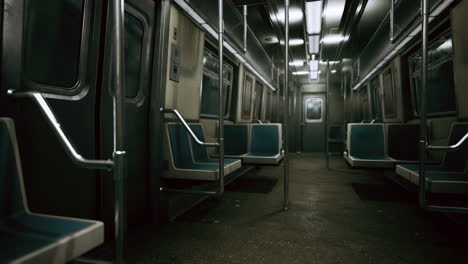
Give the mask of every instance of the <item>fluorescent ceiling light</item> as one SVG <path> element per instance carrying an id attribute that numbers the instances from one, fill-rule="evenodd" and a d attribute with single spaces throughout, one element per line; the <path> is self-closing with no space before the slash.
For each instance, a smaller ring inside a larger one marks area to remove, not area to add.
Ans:
<path id="1" fill-rule="evenodd" d="M 320 0 L 321 1 L 307 2 L 305 3 L 306 17 L 306 23 L 307 33 L 310 34 L 320 34 L 321 30 L 322 22 L 322 1 Z"/>
<path id="2" fill-rule="evenodd" d="M 309 71 L 295 71 L 297 72 L 292 72 L 293 75 L 308 75 L 309 73 Z"/>
<path id="3" fill-rule="evenodd" d="M 319 72 L 317 71 L 313 71 L 315 72 L 310 72 L 309 76 L 310 80 L 317 80 L 319 75 Z"/>
<path id="4" fill-rule="evenodd" d="M 303 13 L 301 9 L 302 8 L 298 8 L 290 7 L 289 10 L 289 23 L 292 24 L 296 24 L 302 22 L 303 17 Z M 277 20 L 279 23 L 284 24 L 285 20 L 285 12 L 284 8 L 280 8 L 277 14 L 276 13 L 276 18 L 271 19 L 274 21 Z"/>
<path id="5" fill-rule="evenodd" d="M 295 66 L 297 67 L 302 66 L 304 65 L 304 61 L 291 61 L 293 62 L 289 62 L 289 66 Z"/>
<path id="6" fill-rule="evenodd" d="M 333 74 L 337 72 L 337 71 L 338 70 L 334 69 L 332 70 L 331 71 L 332 75 Z"/>
<path id="7" fill-rule="evenodd" d="M 308 37 L 308 50 L 309 54 L 318 54 L 319 52 L 320 40 L 320 36 L 318 35 L 311 35 L 309 36 Z"/>
<path id="8" fill-rule="evenodd" d="M 347 41 L 349 37 L 346 37 L 340 34 L 331 34 L 324 36 L 321 41 L 322 44 L 338 44 L 344 41 Z"/>
<path id="9" fill-rule="evenodd" d="M 309 68 L 311 72 L 318 71 L 318 64 L 319 66 L 318 60 L 311 60 L 309 63 Z"/>
<path id="10" fill-rule="evenodd" d="M 302 39 L 290 39 L 289 41 L 289 45 L 292 46 L 299 46 L 304 44 L 304 40 Z"/>
<path id="11" fill-rule="evenodd" d="M 331 65 L 338 64 L 341 62 L 339 61 L 328 61 L 328 63 Z M 322 65 L 327 65 L 327 61 L 320 61 L 319 63 Z"/>

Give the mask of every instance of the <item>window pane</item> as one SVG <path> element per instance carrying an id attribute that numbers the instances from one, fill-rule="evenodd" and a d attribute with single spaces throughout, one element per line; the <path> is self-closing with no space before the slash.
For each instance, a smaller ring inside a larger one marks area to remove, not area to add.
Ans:
<path id="1" fill-rule="evenodd" d="M 126 97 L 132 98 L 137 97 L 140 86 L 140 81 L 141 63 L 143 40 L 144 28 L 142 22 L 135 17 L 129 14 L 130 13 L 125 13 L 125 77 L 125 81 Z"/>
<path id="2" fill-rule="evenodd" d="M 263 90 L 263 86 L 259 83 L 257 82 L 255 86 L 254 105 L 254 121 L 259 120 L 260 118 L 261 106 Z"/>
<path id="3" fill-rule="evenodd" d="M 307 98 L 305 101 L 305 110 L 306 122 L 314 122 L 321 121 L 322 117 L 322 112 L 323 100 L 320 98 Z"/>
<path id="4" fill-rule="evenodd" d="M 381 112 L 380 99 L 380 95 L 379 91 L 380 89 L 379 78 L 377 77 L 372 80 L 370 89 L 371 89 L 372 102 L 371 106 L 372 114 L 371 118 L 375 120 L 381 120 Z"/>
<path id="5" fill-rule="evenodd" d="M 208 116 L 219 116 L 219 61 L 217 57 L 209 51 L 205 50 L 203 61 L 204 70 L 202 82 L 201 109 L 201 115 Z M 229 64 L 223 63 L 223 79 L 224 77 L 223 86 L 223 98 L 225 107 L 224 108 L 225 116 L 229 115 L 229 98 L 231 90 L 232 85 L 233 71 L 233 67 Z"/>
<path id="6" fill-rule="evenodd" d="M 245 75 L 244 87 L 242 101 L 242 117 L 247 119 L 251 117 L 252 90 L 254 81 L 254 79 L 248 75 Z"/>
<path id="7" fill-rule="evenodd" d="M 393 77 L 391 69 L 383 73 L 383 84 L 384 100 L 385 116 L 388 117 L 396 116 L 395 105 L 394 88 Z"/>
<path id="8" fill-rule="evenodd" d="M 83 12 L 83 4 L 84 0 L 49 0 L 45 1 L 28 1 L 29 6 L 27 12 L 25 39 L 25 58 L 24 69 L 26 78 L 38 83 L 64 87 L 70 87 L 74 86 L 78 79 L 80 50 L 81 43 Z"/>

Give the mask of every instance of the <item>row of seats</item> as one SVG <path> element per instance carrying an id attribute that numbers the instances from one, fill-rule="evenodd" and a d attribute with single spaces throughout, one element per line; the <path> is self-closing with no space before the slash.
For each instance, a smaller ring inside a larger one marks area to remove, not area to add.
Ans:
<path id="1" fill-rule="evenodd" d="M 24 185 L 14 124 L 11 119 L 0 118 L 0 263 L 65 263 L 99 245 L 104 242 L 104 226 L 102 222 L 31 213 L 28 207 Z"/>
<path id="2" fill-rule="evenodd" d="M 415 162 L 418 158 L 418 141 L 419 125 L 415 124 L 372 124 L 350 123 L 347 127 L 347 135 L 346 150 L 343 155 L 344 157 L 352 167 L 377 168 L 393 168 L 396 163 Z"/>
<path id="3" fill-rule="evenodd" d="M 426 188 L 428 192 L 437 193 L 445 193 L 468 194 L 468 143 L 462 145 L 458 150 L 445 153 L 444 157 L 441 163 L 437 165 L 429 164 L 425 166 Z M 396 166 L 396 173 L 405 179 L 419 186 L 419 165 L 413 164 L 401 164 Z M 468 133 L 468 123 L 453 123 L 450 132 L 448 145 L 454 145 Z"/>
<path id="4" fill-rule="evenodd" d="M 234 125 L 224 125 L 225 135 L 225 157 L 229 159 L 224 159 L 224 176 L 228 175 L 241 167 L 242 163 L 261 165 L 269 165 L 276 164 L 283 158 L 281 138 L 281 124 L 234 124 Z M 219 161 L 216 154 L 210 157 L 206 147 L 197 144 L 190 136 L 183 125 L 176 123 L 165 123 L 165 130 L 168 153 L 169 168 L 169 172 L 163 175 L 167 178 L 172 178 L 198 180 L 216 180 L 219 176 Z M 193 123 L 188 125 L 194 133 L 201 141 L 205 141 L 204 131 L 203 126 L 199 123 Z"/>

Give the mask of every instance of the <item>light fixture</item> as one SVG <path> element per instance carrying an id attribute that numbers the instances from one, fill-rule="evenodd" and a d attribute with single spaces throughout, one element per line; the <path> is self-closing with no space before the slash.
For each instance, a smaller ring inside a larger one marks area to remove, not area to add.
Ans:
<path id="1" fill-rule="evenodd" d="M 330 71 L 332 72 L 330 73 L 334 74 L 338 71 L 335 69 L 334 69 Z"/>
<path id="2" fill-rule="evenodd" d="M 309 71 L 295 71 L 297 72 L 292 72 L 293 75 L 308 75 L 309 73 Z"/>
<path id="3" fill-rule="evenodd" d="M 309 54 L 317 54 L 319 53 L 320 41 L 320 36 L 318 35 L 311 35 L 309 36 L 308 37 L 308 50 Z"/>
<path id="4" fill-rule="evenodd" d="M 299 46 L 304 44 L 304 40 L 302 39 L 290 39 L 289 41 L 289 45 L 292 46 Z M 280 42 L 283 44 L 281 45 L 284 45 L 284 41 Z"/>
<path id="5" fill-rule="evenodd" d="M 318 67 L 319 65 L 318 60 L 311 60 L 309 63 L 309 69 L 311 72 L 318 71 Z"/>
<path id="6" fill-rule="evenodd" d="M 327 61 L 329 62 L 325 61 L 320 61 L 319 63 L 322 65 L 327 65 L 328 62 L 330 65 L 338 64 L 341 62 L 339 61 Z"/>
<path id="7" fill-rule="evenodd" d="M 321 41 L 322 44 L 338 44 L 344 41 L 347 41 L 349 37 L 346 37 L 341 34 L 331 34 L 324 36 Z"/>
<path id="8" fill-rule="evenodd" d="M 303 18 L 303 13 L 301 8 L 290 7 L 289 10 L 289 23 L 292 24 L 296 24 L 301 22 Z M 277 20 L 279 23 L 284 24 L 285 20 L 285 12 L 284 8 L 280 8 L 278 11 L 278 13 L 276 15 L 276 20 L 275 18 L 271 19 L 274 21 Z"/>
<path id="9" fill-rule="evenodd" d="M 312 71 L 314 72 L 310 72 L 309 75 L 310 80 L 317 80 L 318 78 L 319 72 L 317 71 Z"/>
<path id="10" fill-rule="evenodd" d="M 320 34 L 322 25 L 322 1 L 320 0 L 321 1 L 306 2 L 305 4 L 306 18 L 306 24 L 307 32 L 309 35 L 316 34 Z"/>
<path id="11" fill-rule="evenodd" d="M 302 61 L 293 61 L 289 62 L 289 66 L 292 66 L 299 67 L 304 65 L 304 61 L 300 60 Z"/>

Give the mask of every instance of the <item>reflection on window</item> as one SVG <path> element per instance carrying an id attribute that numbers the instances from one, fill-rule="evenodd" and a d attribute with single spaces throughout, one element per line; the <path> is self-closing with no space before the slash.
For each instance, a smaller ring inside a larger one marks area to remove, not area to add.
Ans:
<path id="1" fill-rule="evenodd" d="M 312 97 L 306 97 L 304 101 L 305 122 L 309 123 L 316 122 L 321 122 L 322 120 L 323 103 L 323 99 L 322 98 Z"/>
<path id="2" fill-rule="evenodd" d="M 455 97 L 453 67 L 453 51 L 452 40 L 449 32 L 445 32 L 442 36 L 430 43 L 428 53 L 428 75 L 426 100 L 427 100 L 426 107 L 428 116 L 434 116 L 448 114 L 452 114 L 456 112 L 456 99 Z M 409 58 L 411 80 L 413 111 L 414 115 L 418 115 L 420 103 L 420 93 L 422 85 L 421 66 L 421 52 L 420 50 Z"/>
<path id="3" fill-rule="evenodd" d="M 126 97 L 133 98 L 137 96 L 139 91 L 140 85 L 141 59 L 142 57 L 142 52 L 144 28 L 142 22 L 135 17 L 126 12 L 125 15 L 125 91 Z"/>
<path id="4" fill-rule="evenodd" d="M 67 88 L 71 88 L 77 83 L 78 79 L 82 30 L 84 7 L 84 0 L 48 0 L 46 4 L 42 1 L 28 1 L 28 9 L 26 14 L 25 35 L 25 57 L 24 70 L 25 74 L 29 80 L 39 83 Z"/>
<path id="5" fill-rule="evenodd" d="M 370 91 L 371 95 L 371 119 L 374 120 L 382 120 L 381 109 L 381 104 L 380 91 L 380 82 L 378 76 L 371 81 Z"/>
<path id="6" fill-rule="evenodd" d="M 395 89 L 394 85 L 393 74 L 392 68 L 391 67 L 382 73 L 383 85 L 384 108 L 385 117 L 395 117 L 396 115 Z"/>
<path id="7" fill-rule="evenodd" d="M 260 116 L 261 114 L 261 109 L 263 90 L 263 85 L 256 81 L 254 93 L 254 120 L 252 121 L 256 121 L 262 118 Z"/>
<path id="8" fill-rule="evenodd" d="M 246 73 L 245 76 L 243 93 L 242 100 L 242 109 L 241 107 L 242 113 L 242 118 L 246 119 L 250 119 L 251 115 L 252 92 L 254 81 L 253 77 L 249 74 Z"/>
<path id="9" fill-rule="evenodd" d="M 208 50 L 205 50 L 204 54 L 203 63 L 202 93 L 201 98 L 201 115 L 207 117 L 217 117 L 219 114 L 219 62 L 218 57 Z M 229 101 L 233 80 L 233 66 L 227 63 L 223 63 L 223 96 L 225 117 L 229 117 Z"/>

